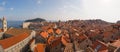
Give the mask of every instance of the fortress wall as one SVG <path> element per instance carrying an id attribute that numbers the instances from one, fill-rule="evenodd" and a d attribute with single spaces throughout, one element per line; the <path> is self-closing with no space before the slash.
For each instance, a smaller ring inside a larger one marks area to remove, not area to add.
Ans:
<path id="1" fill-rule="evenodd" d="M 4 52 L 21 52 L 24 47 L 25 46 L 26 46 L 31 39 L 35 36 L 35 31 L 32 31 L 30 35 L 22 41 L 21 41 L 14 45 L 4 50 Z"/>

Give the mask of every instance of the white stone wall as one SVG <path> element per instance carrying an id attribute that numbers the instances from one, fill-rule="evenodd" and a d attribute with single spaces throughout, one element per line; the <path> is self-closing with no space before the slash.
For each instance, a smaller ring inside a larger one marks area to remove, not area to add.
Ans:
<path id="1" fill-rule="evenodd" d="M 31 43 L 30 47 L 31 51 L 34 51 L 35 46 L 36 48 L 35 40 Z M 34 30 L 32 34 L 31 32 L 33 38 L 34 37 L 35 37 L 36 32 Z"/>
<path id="2" fill-rule="evenodd" d="M 34 39 L 30 46 L 31 51 L 34 51 L 35 46 L 36 48 L 35 41 Z"/>
<path id="3" fill-rule="evenodd" d="M 4 32 L 0 32 L 0 40 L 3 36 Z"/>
<path id="4" fill-rule="evenodd" d="M 4 51 L 1 45 L 0 46 L 0 52 L 4 52 Z"/>
<path id="5" fill-rule="evenodd" d="M 28 27 L 30 24 L 30 22 L 23 22 L 23 28 L 28 28 Z"/>
<path id="6" fill-rule="evenodd" d="M 21 41 L 14 45 L 6 49 L 4 49 L 4 52 L 21 52 L 22 48 L 24 48 L 25 44 L 26 46 L 30 40 L 35 36 L 36 32 L 34 31 L 32 31 L 30 35 L 31 36 L 29 36 L 22 41 Z"/>

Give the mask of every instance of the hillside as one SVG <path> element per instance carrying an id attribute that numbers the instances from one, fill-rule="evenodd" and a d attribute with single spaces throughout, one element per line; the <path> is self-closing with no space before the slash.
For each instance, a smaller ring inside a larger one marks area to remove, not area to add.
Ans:
<path id="1" fill-rule="evenodd" d="M 33 19 L 25 20 L 25 22 L 42 22 L 47 20 L 40 18 L 37 18 Z"/>

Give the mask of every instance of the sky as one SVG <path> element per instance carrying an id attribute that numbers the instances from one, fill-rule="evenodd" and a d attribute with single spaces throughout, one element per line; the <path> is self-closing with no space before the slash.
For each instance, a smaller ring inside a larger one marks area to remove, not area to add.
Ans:
<path id="1" fill-rule="evenodd" d="M 43 18 L 47 20 L 69 20 L 78 19 L 82 20 L 91 19 L 100 19 L 110 22 L 115 22 L 119 20 L 120 20 L 120 0 L 0 0 L 0 17 L 1 19 L 4 15 L 8 20 L 23 20 L 36 18 L 38 17 Z"/>

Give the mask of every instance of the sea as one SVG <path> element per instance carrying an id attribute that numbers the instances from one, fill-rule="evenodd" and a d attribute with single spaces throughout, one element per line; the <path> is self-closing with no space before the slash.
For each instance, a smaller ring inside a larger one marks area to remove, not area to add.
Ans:
<path id="1" fill-rule="evenodd" d="M 25 21 L 7 21 L 7 25 L 9 29 L 11 27 L 18 28 L 22 28 L 22 23 Z M 2 22 L 0 22 L 0 28 L 2 28 Z"/>

